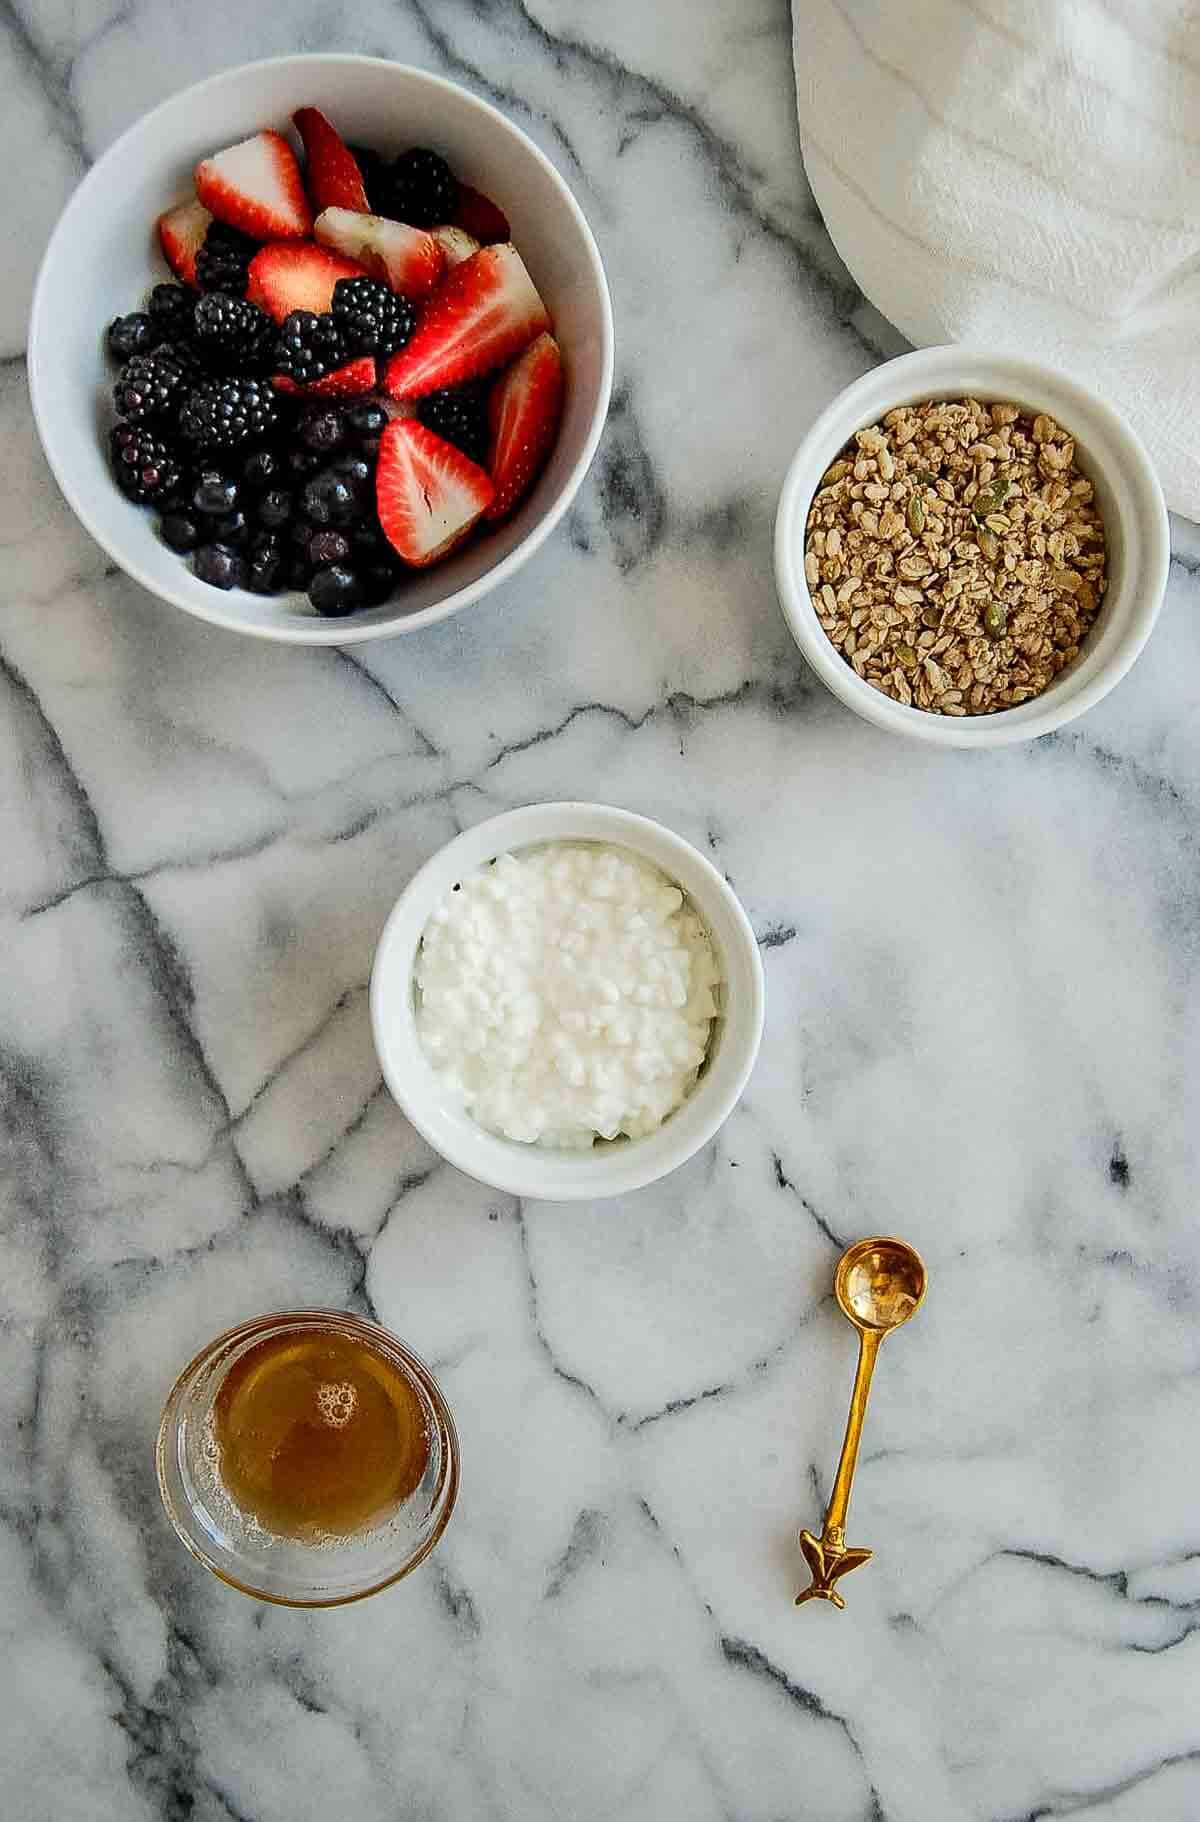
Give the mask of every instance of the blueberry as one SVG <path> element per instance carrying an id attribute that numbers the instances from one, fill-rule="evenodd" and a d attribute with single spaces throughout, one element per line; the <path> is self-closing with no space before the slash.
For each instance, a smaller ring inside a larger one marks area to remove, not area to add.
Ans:
<path id="1" fill-rule="evenodd" d="M 303 494 L 303 512 L 310 522 L 318 527 L 346 525 L 359 514 L 359 503 L 353 486 L 346 478 L 329 470 L 324 470 L 307 482 Z"/>
<path id="2" fill-rule="evenodd" d="M 302 552 L 297 550 L 293 552 L 287 561 L 286 570 L 286 581 L 288 588 L 302 592 L 307 591 L 312 575 L 312 567 Z"/>
<path id="3" fill-rule="evenodd" d="M 219 516 L 233 511 L 238 505 L 239 492 L 237 482 L 219 470 L 203 469 L 198 474 L 192 496 L 192 504 L 199 513 L 212 516 Z"/>
<path id="4" fill-rule="evenodd" d="M 260 532 L 254 539 L 249 549 L 247 568 L 247 585 L 254 592 L 268 594 L 276 592 L 283 586 L 287 555 L 283 540 L 271 532 Z"/>
<path id="5" fill-rule="evenodd" d="M 201 581 L 222 590 L 243 586 L 245 579 L 245 565 L 242 558 L 238 553 L 219 544 L 202 545 L 196 552 L 194 559 L 194 572 Z"/>
<path id="6" fill-rule="evenodd" d="M 322 466 L 322 457 L 319 452 L 307 448 L 302 445 L 296 445 L 289 449 L 287 455 L 287 466 L 293 476 L 299 479 L 313 474 Z"/>
<path id="7" fill-rule="evenodd" d="M 331 565 L 317 570 L 308 587 L 309 600 L 318 613 L 333 617 L 350 614 L 362 603 L 362 589 L 357 572 L 343 565 Z"/>
<path id="8" fill-rule="evenodd" d="M 388 422 L 388 414 L 378 402 L 366 398 L 348 407 L 344 414 L 347 435 L 355 442 L 359 442 L 364 438 L 375 438 L 381 435 Z"/>
<path id="9" fill-rule="evenodd" d="M 345 439 L 345 424 L 342 412 L 335 406 L 328 406 L 311 410 L 301 419 L 299 430 L 302 441 L 309 449 L 323 453 L 328 453 L 340 448 Z"/>
<path id="10" fill-rule="evenodd" d="M 181 554 L 193 550 L 199 542 L 200 532 L 195 519 L 181 512 L 170 512 L 163 515 L 160 524 L 160 531 L 164 541 L 170 548 Z"/>
<path id="11" fill-rule="evenodd" d="M 370 564 L 358 570 L 362 594 L 362 605 L 368 607 L 382 605 L 390 596 L 398 579 L 398 571 L 393 564 L 384 562 Z"/>
<path id="12" fill-rule="evenodd" d="M 137 312 L 114 319 L 106 334 L 107 349 L 114 359 L 123 363 L 134 355 L 148 353 L 160 339 L 161 329 L 146 312 Z"/>
<path id="13" fill-rule="evenodd" d="M 360 493 L 368 486 L 373 473 L 371 465 L 360 452 L 347 452 L 337 456 L 329 466 L 329 472 L 339 475 L 346 480 Z"/>
<path id="14" fill-rule="evenodd" d="M 349 538 L 343 533 L 334 529 L 326 529 L 315 532 L 308 544 L 309 561 L 320 566 L 343 563 L 351 556 L 351 546 Z"/>
<path id="15" fill-rule="evenodd" d="M 285 472 L 283 461 L 276 451 L 266 448 L 256 451 L 247 458 L 242 467 L 242 480 L 246 486 L 257 491 L 278 486 L 284 478 Z"/>
<path id="16" fill-rule="evenodd" d="M 294 513 L 294 503 L 290 492 L 281 488 L 271 488 L 259 498 L 256 510 L 258 521 L 269 530 L 279 530 L 290 522 Z"/>
<path id="17" fill-rule="evenodd" d="M 239 509 L 215 518 L 212 525 L 212 531 L 218 542 L 231 548 L 241 550 L 250 541 L 251 529 L 246 514 Z"/>
<path id="18" fill-rule="evenodd" d="M 391 561 L 393 554 L 391 546 L 375 521 L 365 519 L 351 528 L 350 537 L 356 559 L 368 562 Z"/>

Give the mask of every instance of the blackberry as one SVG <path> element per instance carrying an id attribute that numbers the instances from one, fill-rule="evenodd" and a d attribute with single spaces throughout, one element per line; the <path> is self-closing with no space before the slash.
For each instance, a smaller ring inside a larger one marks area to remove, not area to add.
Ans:
<path id="1" fill-rule="evenodd" d="M 195 345 L 202 360 L 214 373 L 247 375 L 263 371 L 267 365 L 276 330 L 273 320 L 256 306 L 240 298 L 215 291 L 201 298 L 194 308 Z"/>
<path id="2" fill-rule="evenodd" d="M 131 423 L 138 424 L 168 417 L 175 411 L 186 390 L 186 381 L 178 366 L 171 360 L 156 353 L 135 356 L 126 364 L 114 388 L 113 397 L 117 413 Z"/>
<path id="3" fill-rule="evenodd" d="M 121 423 L 110 434 L 110 459 L 116 483 L 126 497 L 139 504 L 159 503 L 169 497 L 179 485 L 182 471 L 178 458 L 170 446 L 145 426 Z"/>
<path id="4" fill-rule="evenodd" d="M 411 304 L 380 281 L 367 277 L 340 279 L 335 283 L 332 298 L 332 314 L 342 328 L 349 352 L 386 357 L 404 347 L 412 335 L 416 320 L 416 312 Z"/>
<path id="5" fill-rule="evenodd" d="M 192 333 L 195 296 L 188 288 L 172 283 L 160 283 L 151 290 L 147 306 L 152 322 L 156 325 L 161 337 L 173 341 L 187 341 Z"/>
<path id="6" fill-rule="evenodd" d="M 286 456 L 286 464 L 291 477 L 297 481 L 303 480 L 317 471 L 322 466 L 323 456 L 318 452 L 298 444 L 288 450 Z"/>
<path id="7" fill-rule="evenodd" d="M 334 617 L 352 613 L 362 602 L 362 588 L 357 573 L 344 565 L 337 564 L 319 568 L 313 576 L 308 589 L 310 602 L 317 612 L 325 616 Z"/>
<path id="8" fill-rule="evenodd" d="M 382 204 L 386 189 L 388 168 L 386 160 L 372 148 L 351 144 L 348 148 L 357 163 L 364 185 L 371 210 L 377 213 L 383 213 Z"/>
<path id="9" fill-rule="evenodd" d="M 288 554 L 282 539 L 270 532 L 259 532 L 250 545 L 247 557 L 247 586 L 254 592 L 265 594 L 275 593 L 283 586 Z"/>
<path id="10" fill-rule="evenodd" d="M 243 586 L 246 578 L 246 566 L 240 554 L 221 545 L 213 543 L 202 546 L 196 552 L 193 561 L 194 572 L 200 580 L 219 589 L 228 590 L 236 586 Z"/>
<path id="11" fill-rule="evenodd" d="M 249 263 L 258 249 L 258 243 L 238 230 L 215 219 L 209 226 L 203 243 L 196 256 L 196 282 L 202 292 L 222 291 L 240 297 L 245 293 Z"/>
<path id="12" fill-rule="evenodd" d="M 215 451 L 237 449 L 250 442 L 265 439 L 278 423 L 279 410 L 273 390 L 268 382 L 252 378 L 210 380 L 189 393 L 180 411 L 179 426 L 183 438 L 198 448 Z"/>
<path id="13" fill-rule="evenodd" d="M 349 481 L 329 470 L 323 470 L 306 483 L 302 497 L 302 510 L 309 523 L 319 528 L 347 526 L 360 512 L 360 502 L 355 489 Z"/>
<path id="14" fill-rule="evenodd" d="M 153 317 L 144 312 L 136 312 L 114 319 L 106 333 L 106 344 L 110 356 L 119 362 L 124 362 L 136 355 L 149 353 L 162 337 Z"/>
<path id="15" fill-rule="evenodd" d="M 387 170 L 383 183 L 381 199 L 387 205 L 381 212 L 391 218 L 419 228 L 427 228 L 453 221 L 458 201 L 458 183 L 445 160 L 430 149 L 417 147 L 402 153 Z"/>
<path id="16" fill-rule="evenodd" d="M 489 432 L 485 386 L 476 381 L 461 386 L 434 391 L 417 402 L 417 418 L 426 428 L 459 448 L 469 459 L 482 466 L 486 463 L 489 443 Z"/>
<path id="17" fill-rule="evenodd" d="M 182 512 L 171 512 L 162 516 L 159 529 L 164 542 L 173 550 L 181 554 L 189 552 L 199 543 L 201 533 L 195 517 Z"/>
<path id="18" fill-rule="evenodd" d="M 178 339 L 172 339 L 161 343 L 155 351 L 155 358 L 169 361 L 179 369 L 189 390 L 204 381 L 208 376 L 190 342 Z"/>
<path id="19" fill-rule="evenodd" d="M 273 371 L 283 375 L 302 385 L 319 379 L 343 363 L 346 357 L 346 349 L 340 325 L 332 315 L 319 315 L 303 310 L 292 312 L 285 318 L 273 351 Z"/>

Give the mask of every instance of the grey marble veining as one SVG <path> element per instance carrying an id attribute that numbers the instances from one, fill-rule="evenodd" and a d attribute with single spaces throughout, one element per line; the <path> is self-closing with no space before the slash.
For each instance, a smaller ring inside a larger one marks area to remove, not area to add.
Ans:
<path id="1" fill-rule="evenodd" d="M 1130 679 L 1084 721 L 1034 746 L 975 756 L 910 751 L 850 718 L 806 674 L 774 604 L 770 520 L 788 454 L 819 406 L 898 342 L 847 279 L 813 209 L 797 152 L 785 7 L 366 3 L 353 8 L 6 0 L 0 11 L 7 275 L 0 310 L 0 553 L 0 1435 L 0 1808 L 14 1822 L 465 1822 L 1034 1822 L 1191 1822 L 1200 1808 L 1200 1232 L 1196 1220 L 1200 930 L 1200 534 L 1181 523 L 1162 623 Z M 141 111 L 196 76 L 250 56 L 326 47 L 381 52 L 455 76 L 510 110 L 565 171 L 602 241 L 619 321 L 619 383 L 602 452 L 566 527 L 508 590 L 419 638 L 341 652 L 280 650 L 216 633 L 160 606 L 115 572 L 61 505 L 35 444 L 21 358 L 30 277 L 55 214 L 87 163 Z M 372 1053 L 364 997 L 375 936 L 405 878 L 456 829 L 518 802 L 574 793 L 654 814 L 709 851 L 740 892 L 763 946 L 770 1008 L 760 1067 L 719 1141 L 667 1182 L 611 1205 L 519 1207 L 440 1164 L 386 1097 Z M 436 1365 L 463 1433 L 464 1494 L 442 1546 L 411 1581 L 358 1609 L 310 1616 L 255 1606 L 192 1566 L 158 1512 L 150 1448 L 163 1392 L 191 1350 L 228 1321 L 297 1301 L 374 1311 Z M 847 1586 L 848 1612 L 794 1608 L 797 1525 L 817 1522 L 839 1442 L 854 1343 L 828 1297 L 838 1247 L 860 1232 L 895 1229 L 923 1248 L 932 1286 L 919 1320 L 884 1350 L 849 1530 L 878 1554 Z"/>

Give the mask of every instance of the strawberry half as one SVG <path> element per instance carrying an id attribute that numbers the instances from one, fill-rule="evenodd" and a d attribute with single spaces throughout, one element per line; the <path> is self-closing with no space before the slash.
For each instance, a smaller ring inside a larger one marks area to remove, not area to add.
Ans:
<path id="1" fill-rule="evenodd" d="M 258 240 L 302 239 L 311 232 L 312 222 L 298 161 L 289 143 L 277 131 L 265 130 L 202 161 L 194 172 L 197 198 L 216 217 Z"/>
<path id="2" fill-rule="evenodd" d="M 454 222 L 483 244 L 506 242 L 511 238 L 510 224 L 503 211 L 487 196 L 470 186 L 460 183 L 458 189 L 458 203 Z"/>
<path id="3" fill-rule="evenodd" d="M 480 242 L 460 226 L 444 225 L 430 229 L 430 233 L 443 252 L 447 272 L 480 250 Z"/>
<path id="4" fill-rule="evenodd" d="M 285 375 L 273 375 L 272 384 L 279 392 L 306 397 L 343 397 L 356 396 L 372 391 L 376 383 L 376 366 L 373 356 L 362 355 L 315 381 L 300 385 Z"/>
<path id="5" fill-rule="evenodd" d="M 486 510 L 486 518 L 493 523 L 506 518 L 533 483 L 556 439 L 562 412 L 564 392 L 563 366 L 559 346 L 551 335 L 544 332 L 497 382 L 487 403 L 491 437 L 488 466 L 496 491 L 492 504 Z"/>
<path id="6" fill-rule="evenodd" d="M 551 327 L 549 316 L 516 249 L 510 244 L 486 247 L 453 268 L 437 295 L 429 303 L 411 340 L 388 364 L 384 386 L 394 397 L 419 397 L 437 389 L 452 386 L 486 372 L 520 353 L 540 332 Z"/>
<path id="7" fill-rule="evenodd" d="M 295 112 L 293 120 L 304 146 L 306 157 L 305 177 L 308 195 L 315 214 L 331 206 L 366 213 L 369 208 L 365 187 L 357 162 L 327 117 L 316 107 L 304 107 Z"/>
<path id="8" fill-rule="evenodd" d="M 408 298 L 425 296 L 439 283 L 444 267 L 444 253 L 435 239 L 427 232 L 372 214 L 357 213 L 345 208 L 325 208 L 317 219 L 314 231 L 318 241 L 357 261 L 370 275 L 388 284 L 392 290 Z"/>
<path id="9" fill-rule="evenodd" d="M 376 474 L 376 499 L 378 519 L 391 545 L 405 562 L 419 568 L 433 563 L 463 539 L 491 504 L 494 488 L 487 474 L 454 446 L 433 434 L 414 418 L 394 419 L 383 432 Z"/>
<path id="10" fill-rule="evenodd" d="M 196 258 L 213 217 L 201 203 L 193 200 L 179 205 L 160 216 L 157 225 L 160 242 L 165 257 L 173 272 L 187 285 L 196 286 Z"/>
<path id="11" fill-rule="evenodd" d="M 250 261 L 246 297 L 280 323 L 293 310 L 304 310 L 323 315 L 330 310 L 334 286 L 342 278 L 364 276 L 364 267 L 310 242 L 283 241 L 267 244 Z"/>

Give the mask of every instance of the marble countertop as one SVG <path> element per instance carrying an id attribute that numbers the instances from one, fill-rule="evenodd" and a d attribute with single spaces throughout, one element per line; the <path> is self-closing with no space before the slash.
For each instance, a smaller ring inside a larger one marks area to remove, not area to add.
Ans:
<path id="1" fill-rule="evenodd" d="M 819 406 L 897 343 L 847 278 L 811 204 L 796 145 L 787 8 L 757 0 L 597 9 L 575 1 L 268 7 L 12 3 L 2 14 L 7 283 L 0 305 L 3 599 L 0 608 L 0 1423 L 0 1773 L 6 1822 L 611 1822 L 1182 1822 L 1200 1812 L 1200 1228 L 1197 1223 L 1200 534 L 1181 523 L 1162 622 L 1131 677 L 1083 722 L 1035 745 L 971 756 L 909 748 L 856 722 L 807 675 L 776 608 L 769 557 L 773 501 L 790 451 Z M 554 157 L 587 209 L 609 266 L 619 329 L 618 388 L 601 454 L 567 526 L 509 589 L 423 636 L 343 651 L 280 649 L 212 631 L 161 606 L 115 572 L 62 506 L 35 444 L 21 359 L 29 278 L 53 219 L 89 159 L 160 97 L 233 60 L 295 49 L 358 48 L 424 64 L 498 100 Z M 613 1204 L 522 1207 L 439 1164 L 383 1091 L 369 1036 L 365 984 L 382 919 L 410 872 L 456 830 L 501 808 L 565 794 L 612 800 L 660 818 L 706 850 L 734 883 L 761 939 L 769 991 L 766 1040 L 745 1100 L 712 1147 L 666 1182 Z M 265 1308 L 322 1303 L 375 1313 L 435 1364 L 462 1428 L 464 1491 L 444 1543 L 410 1581 L 360 1607 L 313 1616 L 254 1605 L 193 1566 L 160 1514 L 150 1452 L 163 1392 L 190 1351 L 221 1327 Z M 848 1609 L 795 1608 L 797 1525 L 818 1523 L 839 1443 L 855 1343 L 829 1296 L 841 1244 L 867 1231 L 901 1231 L 930 1265 L 927 1305 L 882 1356 L 849 1531 L 878 1554 L 847 1586 Z"/>

